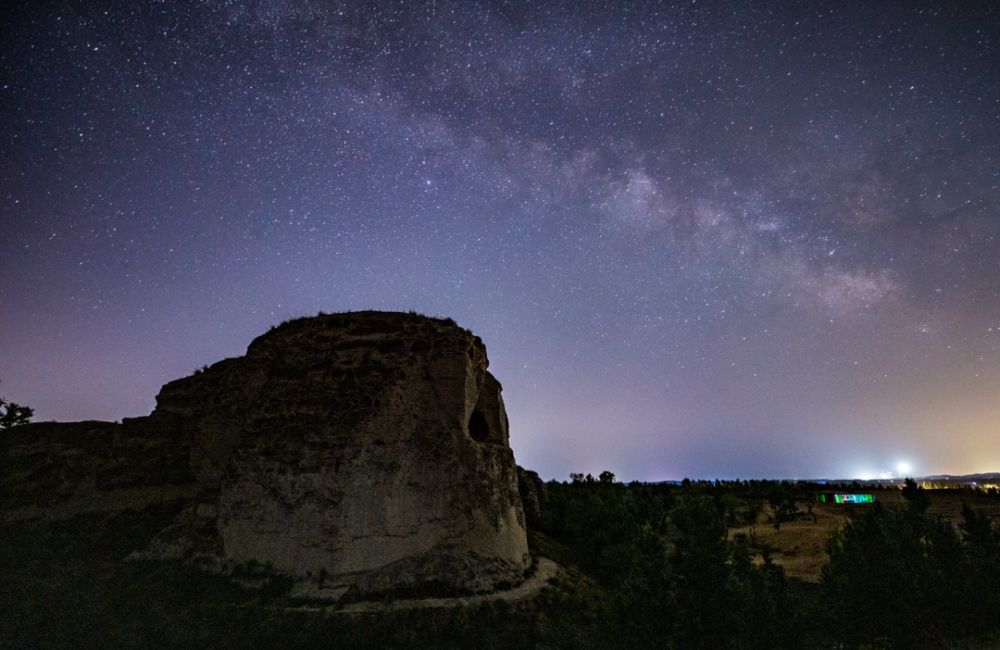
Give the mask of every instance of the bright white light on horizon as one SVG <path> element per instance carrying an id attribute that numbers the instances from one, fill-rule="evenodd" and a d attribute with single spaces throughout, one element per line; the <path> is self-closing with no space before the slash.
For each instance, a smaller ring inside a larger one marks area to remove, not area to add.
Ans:
<path id="1" fill-rule="evenodd" d="M 898 475 L 901 477 L 910 474 L 912 468 L 910 464 L 906 462 L 901 462 L 897 464 Z"/>

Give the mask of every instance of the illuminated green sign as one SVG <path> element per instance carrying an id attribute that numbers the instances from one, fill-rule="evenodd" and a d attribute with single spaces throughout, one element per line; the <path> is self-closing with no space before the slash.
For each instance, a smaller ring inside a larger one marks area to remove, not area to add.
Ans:
<path id="1" fill-rule="evenodd" d="M 873 503 L 873 496 L 870 494 L 820 494 L 820 502 L 831 502 L 839 504 L 846 503 Z"/>
<path id="2" fill-rule="evenodd" d="M 835 495 L 836 503 L 873 503 L 873 498 L 871 494 L 847 494 L 841 495 Z"/>

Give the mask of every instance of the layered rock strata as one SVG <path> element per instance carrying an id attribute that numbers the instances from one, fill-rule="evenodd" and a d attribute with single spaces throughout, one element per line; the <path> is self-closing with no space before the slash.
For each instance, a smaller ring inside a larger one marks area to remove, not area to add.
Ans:
<path id="1" fill-rule="evenodd" d="M 488 360 L 482 340 L 450 321 L 403 313 L 355 312 L 289 321 L 251 342 L 244 357 L 224 360 L 191 376 L 164 385 L 151 416 L 112 423 L 30 424 L 10 431 L 7 517 L 60 516 L 105 509 L 117 502 L 136 506 L 170 498 L 188 499 L 188 505 L 147 551 L 151 556 L 216 558 L 224 564 L 256 563 L 295 577 L 316 579 L 338 592 L 352 586 L 363 592 L 406 587 L 432 581 L 471 591 L 484 591 L 503 581 L 518 581 L 529 561 L 517 469 L 508 441 L 508 425 L 499 382 L 487 371 Z"/>

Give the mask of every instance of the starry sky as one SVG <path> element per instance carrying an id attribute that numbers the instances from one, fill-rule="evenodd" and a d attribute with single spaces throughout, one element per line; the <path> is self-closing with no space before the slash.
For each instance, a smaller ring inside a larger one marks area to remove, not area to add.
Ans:
<path id="1" fill-rule="evenodd" d="M 242 355 L 251 340 L 287 318 L 349 310 L 401 310 L 451 318 L 483 338 L 508 408 L 515 458 L 547 479 L 611 469 L 620 479 L 741 478 L 858 478 L 1000 471 L 1000 9 L 987 3 L 802 2 L 430 1 L 205 0 L 201 2 L 33 2 L 0 10 L 0 396 L 35 408 L 35 420 L 117 419 L 149 414 L 161 385 L 221 359 Z"/>

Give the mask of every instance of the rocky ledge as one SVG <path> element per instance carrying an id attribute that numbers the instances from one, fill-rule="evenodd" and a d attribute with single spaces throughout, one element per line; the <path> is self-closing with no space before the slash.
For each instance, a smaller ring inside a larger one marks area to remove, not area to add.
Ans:
<path id="1" fill-rule="evenodd" d="M 122 422 L 42 423 L 25 425 L 8 431 L 8 472 L 3 478 L 4 509 L 7 519 L 60 518 L 184 498 L 187 506 L 142 555 L 146 557 L 195 559 L 217 567 L 255 565 L 296 578 L 303 593 L 335 597 L 351 588 L 366 593 L 435 583 L 470 592 L 490 591 L 499 583 L 518 582 L 529 563 L 521 488 L 530 500 L 529 514 L 536 516 L 542 481 L 519 471 L 508 443 L 508 424 L 499 383 L 490 373 L 483 341 L 449 319 L 434 319 L 411 313 L 357 312 L 291 320 L 252 341 L 243 357 L 225 360 L 163 387 L 152 415 Z"/>

